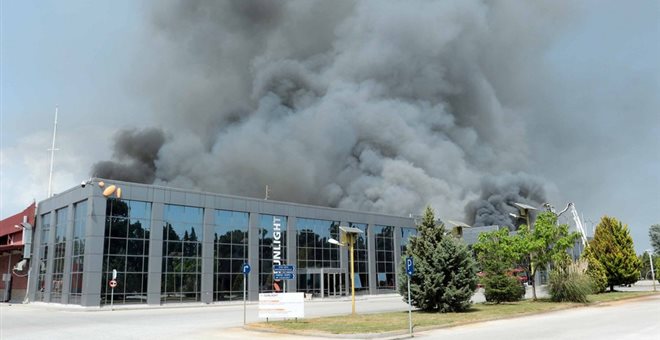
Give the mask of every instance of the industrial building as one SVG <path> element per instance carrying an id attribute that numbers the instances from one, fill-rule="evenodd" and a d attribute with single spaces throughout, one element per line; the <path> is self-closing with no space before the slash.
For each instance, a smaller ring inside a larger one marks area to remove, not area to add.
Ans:
<path id="1" fill-rule="evenodd" d="M 36 205 L 34 202 L 22 211 L 0 221 L 0 270 L 2 273 L 2 280 L 0 280 L 0 288 L 2 292 L 1 302 L 19 302 L 23 301 L 25 297 L 28 278 L 27 268 L 29 267 L 26 258 L 30 258 L 32 227 L 34 224 Z"/>
<path id="2" fill-rule="evenodd" d="M 112 296 L 114 304 L 140 304 L 155 305 L 188 302 L 210 303 L 243 299 L 243 264 L 248 263 L 252 269 L 247 276 L 247 298 L 255 301 L 262 292 L 304 292 L 317 297 L 335 297 L 350 294 L 348 249 L 328 242 L 331 238 L 339 240 L 339 226 L 355 227 L 361 230 L 354 249 L 356 292 L 364 294 L 390 293 L 395 291 L 401 276 L 399 265 L 409 237 L 417 232 L 413 218 L 224 195 L 100 179 L 91 180 L 40 202 L 37 206 L 29 294 L 30 301 L 97 306 L 109 304 Z M 295 265 L 295 278 L 290 280 L 274 280 L 273 264 Z M 114 290 L 109 286 L 114 270 L 117 276 Z"/>

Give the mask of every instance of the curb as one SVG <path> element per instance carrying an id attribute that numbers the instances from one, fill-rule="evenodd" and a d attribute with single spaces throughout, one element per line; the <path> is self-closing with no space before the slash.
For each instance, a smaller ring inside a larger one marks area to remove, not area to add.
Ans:
<path id="1" fill-rule="evenodd" d="M 436 325 L 420 327 L 414 327 L 413 335 L 410 335 L 407 330 L 401 330 L 377 333 L 367 333 L 337 334 L 320 332 L 274 329 L 268 329 L 246 325 L 242 328 L 246 330 L 266 333 L 285 334 L 307 336 L 342 339 L 379 339 L 392 340 L 413 338 L 417 333 L 433 330 L 456 327 L 467 325 L 501 320 L 505 320 L 550 313 L 572 309 L 587 307 L 593 307 L 601 305 L 606 306 L 612 303 L 631 302 L 639 300 L 644 300 L 660 296 L 658 293 L 650 293 L 645 295 L 629 297 L 608 301 L 588 302 L 583 304 L 573 305 L 551 310 L 532 312 L 523 314 L 489 318 L 480 320 L 459 322 L 445 325 Z"/>

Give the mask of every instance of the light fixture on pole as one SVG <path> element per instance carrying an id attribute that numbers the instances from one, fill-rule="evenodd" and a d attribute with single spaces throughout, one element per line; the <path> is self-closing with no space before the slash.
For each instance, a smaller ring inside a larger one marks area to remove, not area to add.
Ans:
<path id="1" fill-rule="evenodd" d="M 515 218 L 525 218 L 526 224 L 530 231 L 534 228 L 533 227 L 530 222 L 530 212 L 533 210 L 538 210 L 534 207 L 523 203 L 514 202 L 512 203 L 519 211 L 518 215 L 511 213 L 509 215 Z M 529 270 L 532 282 L 533 301 L 537 301 L 536 290 L 536 279 L 533 274 L 534 272 L 534 268 L 532 264 L 531 253 L 529 256 Z"/>
<path id="2" fill-rule="evenodd" d="M 354 259 L 354 245 L 358 235 L 365 233 L 358 228 L 352 227 L 340 226 L 340 242 L 332 238 L 328 239 L 328 242 L 332 244 L 344 247 L 345 246 L 349 246 L 350 260 L 350 277 L 351 285 L 352 307 L 352 314 L 355 315 L 356 314 L 355 303 L 355 294 Z"/>
<path id="3" fill-rule="evenodd" d="M 27 270 L 27 275 L 26 290 L 24 299 L 23 303 L 29 303 L 29 298 L 30 276 L 31 269 L 27 267 L 28 263 L 31 259 L 32 247 L 32 242 L 33 226 L 27 220 L 27 216 L 23 216 L 23 222 L 14 226 L 16 228 L 23 230 L 23 238 L 24 250 L 23 259 L 16 264 L 13 269 L 14 274 L 22 271 Z M 18 274 L 17 274 L 17 276 L 23 276 Z"/>
<path id="4" fill-rule="evenodd" d="M 463 222 L 457 221 L 448 220 L 448 222 L 455 226 L 452 229 L 453 234 L 458 238 L 462 238 L 463 234 L 463 228 L 469 228 L 473 227 Z"/>
<path id="5" fill-rule="evenodd" d="M 653 252 L 649 249 L 647 249 L 646 252 L 648 253 L 651 269 L 652 278 L 653 286 L 653 291 L 656 291 L 656 283 L 655 274 L 652 256 L 653 254 Z"/>
<path id="6" fill-rule="evenodd" d="M 513 202 L 513 205 L 517 207 L 519 211 L 518 219 L 519 218 L 525 218 L 528 227 L 532 228 L 530 224 L 530 212 L 533 210 L 538 210 L 534 207 L 523 203 Z M 510 214 L 511 216 L 515 216 L 515 214 Z"/>

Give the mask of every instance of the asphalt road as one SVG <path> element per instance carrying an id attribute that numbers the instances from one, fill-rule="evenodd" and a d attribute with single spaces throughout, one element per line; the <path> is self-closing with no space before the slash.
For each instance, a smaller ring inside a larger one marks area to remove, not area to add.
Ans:
<path id="1" fill-rule="evenodd" d="M 145 309 L 125 308 L 112 311 L 108 308 L 87 310 L 73 306 L 39 304 L 17 305 L 0 304 L 0 340 L 21 339 L 65 339 L 69 340 L 84 339 L 160 339 L 201 339 L 234 337 L 238 339 L 242 338 L 267 337 L 265 333 L 247 337 L 237 328 L 243 326 L 243 304 L 221 304 L 204 306 L 155 308 Z M 356 304 L 358 313 L 365 313 L 385 311 L 407 310 L 407 306 L 398 295 L 379 296 L 358 298 Z M 309 317 L 349 314 L 351 310 L 351 299 L 342 298 L 338 300 L 310 301 L 305 304 L 305 315 Z M 257 304 L 247 304 L 247 322 L 264 321 L 257 318 Z M 271 333 L 267 338 L 279 338 Z"/>
<path id="2" fill-rule="evenodd" d="M 458 327 L 435 330 L 416 334 L 415 338 L 428 339 L 459 339 L 463 340 L 528 339 L 540 340 L 575 339 L 621 340 L 630 339 L 640 340 L 651 339 L 660 339 L 660 295 L 641 300 L 616 302 L 589 307 L 585 307 L 525 317 L 474 324 Z"/>
<path id="3" fill-rule="evenodd" d="M 181 306 L 139 309 L 132 307 L 111 311 L 107 308 L 99 309 L 83 309 L 78 307 L 47 304 L 10 305 L 0 303 L 0 340 L 23 339 L 65 339 L 69 340 L 84 339 L 159 339 L 272 339 L 303 338 L 269 333 L 247 332 L 242 330 L 243 318 L 243 304 L 222 304 L 185 307 Z M 624 339 L 631 334 L 631 339 L 644 339 L 652 334 L 660 334 L 660 297 L 648 302 L 634 302 L 609 306 L 582 308 L 568 311 L 427 332 L 416 334 L 427 338 L 496 339 L 522 338 L 527 339 L 582 339 L 596 337 L 600 339 Z M 404 310 L 408 308 L 397 294 L 359 298 L 356 304 L 358 313 Z M 309 317 L 349 314 L 351 309 L 350 299 L 344 298 L 340 300 L 309 301 L 305 305 L 305 314 Z M 257 318 L 257 304 L 249 304 L 247 314 L 248 322 L 262 321 Z M 650 290 L 651 286 L 638 285 L 625 290 Z M 478 292 L 473 299 L 478 302 L 484 298 Z"/>

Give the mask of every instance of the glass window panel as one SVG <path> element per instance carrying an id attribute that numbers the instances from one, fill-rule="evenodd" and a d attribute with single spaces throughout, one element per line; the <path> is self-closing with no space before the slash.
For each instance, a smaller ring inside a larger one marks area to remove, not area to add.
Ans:
<path id="1" fill-rule="evenodd" d="M 127 243 L 127 253 L 131 255 L 141 255 L 145 253 L 144 248 L 144 241 L 142 240 L 135 240 L 129 239 Z"/>
<path id="2" fill-rule="evenodd" d="M 231 286 L 231 275 L 229 274 L 220 274 L 216 275 L 216 283 L 217 285 L 216 290 L 219 291 L 229 291 Z"/>
<path id="3" fill-rule="evenodd" d="M 136 257 L 129 256 L 126 260 L 126 271 L 129 272 L 142 272 L 143 270 L 142 266 L 143 262 L 143 258 L 141 257 Z"/>
<path id="4" fill-rule="evenodd" d="M 229 273 L 231 270 L 231 260 L 224 259 L 222 260 L 218 260 L 219 267 L 218 268 L 218 272 L 221 273 Z"/>
<path id="5" fill-rule="evenodd" d="M 181 242 L 166 242 L 167 246 L 167 251 L 168 252 L 163 255 L 172 256 L 181 256 L 183 252 L 183 246 Z"/>
<path id="6" fill-rule="evenodd" d="M 151 203 L 138 201 L 130 201 L 130 214 L 131 218 L 142 219 L 150 220 L 151 216 Z"/>
<path id="7" fill-rule="evenodd" d="M 119 271 L 124 271 L 125 267 L 125 256 L 108 256 L 109 261 L 108 264 L 108 268 L 110 271 L 114 269 L 118 270 Z"/>

